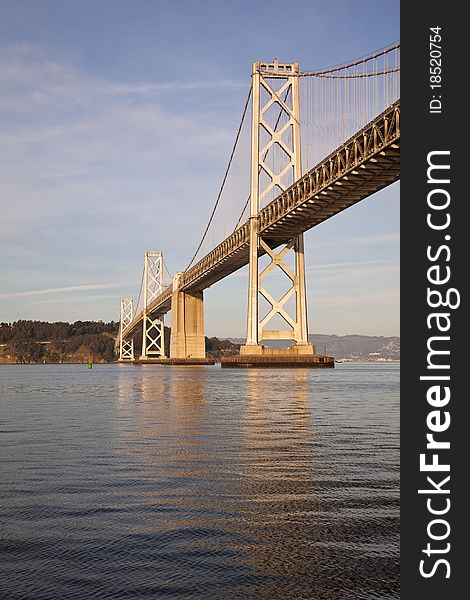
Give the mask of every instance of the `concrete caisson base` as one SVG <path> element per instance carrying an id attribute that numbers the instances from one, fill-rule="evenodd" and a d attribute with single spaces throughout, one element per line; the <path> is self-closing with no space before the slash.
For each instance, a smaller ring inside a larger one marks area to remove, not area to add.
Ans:
<path id="1" fill-rule="evenodd" d="M 257 368 L 261 367 L 282 368 L 334 368 L 334 358 L 326 356 L 294 356 L 290 355 L 282 356 L 238 356 L 221 358 L 221 368 Z"/>
<path id="2" fill-rule="evenodd" d="M 298 356 L 300 355 L 315 356 L 315 346 L 312 344 L 295 344 L 288 348 L 268 348 L 260 344 L 254 345 L 249 345 L 248 344 L 240 346 L 240 355 L 245 356 Z"/>
<path id="3" fill-rule="evenodd" d="M 174 365 L 191 365 L 195 366 L 200 365 L 215 365 L 215 360 L 208 358 L 170 358 L 167 364 Z"/>
<path id="4" fill-rule="evenodd" d="M 305 367 L 310 368 L 334 368 L 334 357 L 326 356 L 316 355 L 314 345 L 308 344 L 306 345 L 295 345 L 290 348 L 284 349 L 278 349 L 266 348 L 260 345 L 254 346 L 242 346 L 240 350 L 240 355 L 220 359 L 222 368 L 239 368 L 260 367 L 289 368 Z M 251 354 L 250 350 L 255 350 Z"/>
<path id="5" fill-rule="evenodd" d="M 204 358 L 148 358 L 142 357 L 135 361 L 134 364 L 143 365 L 147 364 L 168 365 L 172 366 L 181 365 L 214 365 L 215 363 L 214 359 Z"/>

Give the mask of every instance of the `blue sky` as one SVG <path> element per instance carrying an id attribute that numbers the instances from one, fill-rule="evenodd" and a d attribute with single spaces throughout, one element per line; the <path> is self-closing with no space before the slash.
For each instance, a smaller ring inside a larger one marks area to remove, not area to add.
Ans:
<path id="1" fill-rule="evenodd" d="M 47 320 L 118 319 L 120 296 L 138 295 L 144 250 L 162 250 L 171 273 L 184 269 L 199 240 L 219 189 L 248 90 L 252 60 L 298 61 L 305 70 L 343 63 L 399 40 L 399 1 L 301 1 L 288 3 L 273 1 L 205 2 L 130 0 L 0 0 L 0 322 L 25 318 Z M 399 335 L 399 184 L 395 184 L 305 234 L 310 332 L 344 334 Z M 206 335 L 242 337 L 245 333 L 247 282 L 245 269 L 205 291 Z"/>

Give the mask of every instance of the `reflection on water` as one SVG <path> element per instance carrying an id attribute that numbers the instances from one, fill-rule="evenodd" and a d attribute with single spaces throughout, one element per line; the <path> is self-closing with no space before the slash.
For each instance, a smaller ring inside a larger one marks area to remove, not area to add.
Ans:
<path id="1" fill-rule="evenodd" d="M 218 367 L 186 367 L 106 365 L 89 372 L 79 366 L 3 367 L 0 372 L 3 455 L 0 497 L 5 508 L 5 537 L 0 552 L 4 598 L 73 598 L 232 598 L 301 599 L 398 598 L 398 368 L 394 365 L 341 365 L 337 370 L 222 370 Z"/>

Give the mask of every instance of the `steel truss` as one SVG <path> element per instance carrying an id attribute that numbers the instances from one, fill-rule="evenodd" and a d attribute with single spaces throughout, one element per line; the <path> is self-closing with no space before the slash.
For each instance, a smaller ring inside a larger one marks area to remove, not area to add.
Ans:
<path id="1" fill-rule="evenodd" d="M 250 224 L 249 284 L 248 305 L 247 345 L 258 345 L 260 341 L 272 339 L 292 339 L 298 344 L 308 344 L 303 232 L 291 238 L 279 252 L 273 251 L 279 244 L 262 234 L 259 228 L 260 205 L 276 192 L 283 193 L 290 185 L 301 177 L 300 132 L 299 68 L 298 63 L 280 64 L 276 58 L 272 64 L 253 62 L 252 89 L 252 144 Z M 279 298 L 274 298 L 265 288 L 264 280 L 276 267 L 290 279 L 291 287 Z M 267 326 L 276 315 L 280 316 L 291 330 L 268 330 Z M 293 251 L 295 256 L 295 274 L 290 271 L 283 259 L 289 251 Z M 260 318 L 259 303 L 260 294 L 271 306 L 267 314 Z M 267 267 L 259 272 L 258 256 L 265 253 L 270 257 L 271 261 Z M 289 314 L 286 303 L 295 294 L 295 315 Z M 273 114 L 277 114 L 277 119 L 273 119 Z M 277 162 L 273 157 L 277 153 Z"/>
<path id="2" fill-rule="evenodd" d="M 144 259 L 144 279 L 143 283 L 144 297 L 143 320 L 142 357 L 146 358 L 155 356 L 164 357 L 164 316 L 153 318 L 148 314 L 148 307 L 151 302 L 163 292 L 163 254 L 160 252 L 146 252 Z"/>
<path id="3" fill-rule="evenodd" d="M 120 311 L 120 324 L 119 347 L 119 361 L 123 362 L 126 361 L 134 361 L 134 345 L 133 338 L 127 339 L 127 340 L 123 338 L 123 330 L 133 321 L 133 301 L 131 297 L 121 298 Z"/>

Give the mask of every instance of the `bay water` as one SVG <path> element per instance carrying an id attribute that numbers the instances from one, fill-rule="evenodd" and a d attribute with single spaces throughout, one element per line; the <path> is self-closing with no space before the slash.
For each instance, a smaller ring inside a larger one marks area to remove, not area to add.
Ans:
<path id="1" fill-rule="evenodd" d="M 8 365 L 0 366 L 0 599 L 33 600 L 173 598 L 178 599 L 399 599 L 399 363 L 342 363 L 334 369 L 220 369 L 220 365 L 199 367 L 111 365 Z"/>

